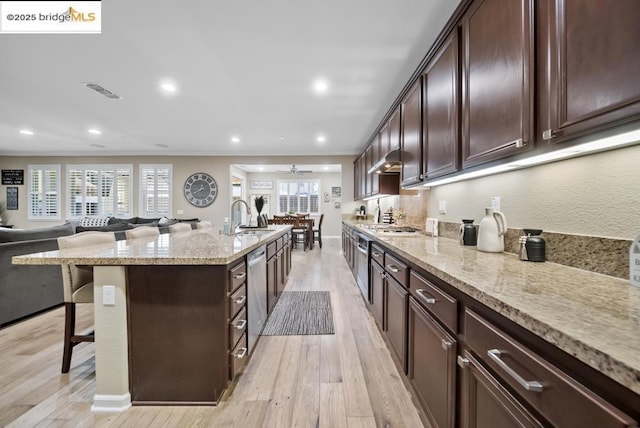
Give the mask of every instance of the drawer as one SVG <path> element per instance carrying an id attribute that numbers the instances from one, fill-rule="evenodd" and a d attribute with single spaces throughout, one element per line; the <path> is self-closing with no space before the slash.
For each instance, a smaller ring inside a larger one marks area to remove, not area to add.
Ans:
<path id="1" fill-rule="evenodd" d="M 409 270 L 408 266 L 396 258 L 386 253 L 384 256 L 385 264 L 384 262 L 385 271 L 396 279 L 403 287 L 408 288 L 408 278 Z"/>
<path id="2" fill-rule="evenodd" d="M 273 257 L 276 253 L 278 248 L 277 245 L 277 241 L 275 241 L 268 244 L 267 245 L 267 260 Z"/>
<path id="3" fill-rule="evenodd" d="M 235 266 L 229 270 L 229 292 L 233 292 L 241 285 L 245 283 L 246 279 L 246 263 L 243 261 Z"/>
<path id="4" fill-rule="evenodd" d="M 248 359 L 247 336 L 245 333 L 240 339 L 237 344 L 230 353 L 229 356 L 230 379 L 233 380 L 240 371 Z"/>
<path id="5" fill-rule="evenodd" d="M 384 250 L 374 244 L 372 246 L 371 253 L 371 257 L 372 259 L 377 261 L 381 266 L 384 266 Z"/>
<path id="6" fill-rule="evenodd" d="M 229 348 L 233 348 L 237 343 L 240 338 L 246 330 L 247 325 L 246 308 L 243 308 L 237 315 L 229 324 L 229 338 L 230 344 Z"/>
<path id="7" fill-rule="evenodd" d="M 230 318 L 232 318 L 237 314 L 239 310 L 245 307 L 247 299 L 246 292 L 246 285 L 243 285 L 236 290 L 236 291 L 231 294 L 229 298 Z"/>
<path id="8" fill-rule="evenodd" d="M 442 323 L 453 332 L 457 333 L 458 322 L 457 311 L 457 300 L 442 291 L 426 279 L 411 270 L 409 284 L 411 293 L 418 302 L 430 312 Z"/>
<path id="9" fill-rule="evenodd" d="M 536 354 L 486 320 L 467 308 L 464 319 L 466 342 L 482 362 L 493 371 L 501 382 L 508 385 L 553 426 L 566 427 L 623 427 L 636 426 L 635 422 L 625 414 Z"/>

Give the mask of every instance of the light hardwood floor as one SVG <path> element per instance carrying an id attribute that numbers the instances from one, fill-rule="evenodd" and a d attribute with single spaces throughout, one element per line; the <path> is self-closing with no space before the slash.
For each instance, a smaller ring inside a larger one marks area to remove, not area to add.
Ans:
<path id="1" fill-rule="evenodd" d="M 0 330 L 0 426 L 19 427 L 82 427 L 86 426 L 159 427 L 194 427 L 201 426 L 224 427 L 423 427 L 420 416 L 380 334 L 365 306 L 357 286 L 340 250 L 340 239 L 324 238 L 322 250 L 317 246 L 311 251 L 294 250 L 292 254 L 293 268 L 286 290 L 328 290 L 331 294 L 336 334 L 316 336 L 263 336 L 243 373 L 218 407 L 134 407 L 122 413 L 92 413 L 90 409 L 95 391 L 95 378 L 93 344 L 80 344 L 75 348 L 70 373 L 60 374 L 64 317 L 62 307 L 7 328 Z M 79 324 L 84 329 L 92 325 L 92 306 L 81 305 L 78 312 Z"/>

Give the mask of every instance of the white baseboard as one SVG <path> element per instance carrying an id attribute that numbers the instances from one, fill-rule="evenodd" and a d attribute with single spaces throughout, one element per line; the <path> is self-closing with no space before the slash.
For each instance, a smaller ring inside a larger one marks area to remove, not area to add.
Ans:
<path id="1" fill-rule="evenodd" d="M 106 395 L 94 394 L 94 402 L 91 408 L 91 412 L 121 412 L 126 410 L 131 407 L 131 396 L 129 392 L 125 394 L 121 395 Z"/>

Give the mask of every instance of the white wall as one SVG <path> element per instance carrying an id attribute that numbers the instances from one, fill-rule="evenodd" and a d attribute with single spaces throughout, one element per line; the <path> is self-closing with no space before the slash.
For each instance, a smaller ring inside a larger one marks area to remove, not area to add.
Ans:
<path id="1" fill-rule="evenodd" d="M 356 209 L 353 200 L 353 162 L 356 156 L 284 156 L 272 157 L 232 156 L 228 157 L 208 156 L 102 156 L 98 157 L 0 157 L 0 169 L 24 169 L 26 174 L 28 164 L 59 164 L 64 178 L 67 164 L 134 164 L 134 215 L 138 215 L 138 168 L 139 164 L 173 164 L 173 206 L 174 216 L 182 218 L 196 217 L 212 221 L 215 227 L 222 228 L 223 218 L 230 216 L 231 193 L 230 178 L 230 168 L 232 164 L 340 164 L 342 169 L 341 185 L 343 194 L 341 212 L 350 213 Z M 189 175 L 196 172 L 206 172 L 212 175 L 216 181 L 219 189 L 218 196 L 211 206 L 204 208 L 196 208 L 187 203 L 182 192 L 184 181 Z M 27 221 L 27 195 L 26 184 L 19 186 L 19 211 L 6 211 L 3 217 L 5 224 L 13 224 L 19 228 L 30 228 L 43 227 L 63 223 L 66 217 L 66 191 L 63 184 L 63 194 L 62 203 L 63 211 L 62 220 L 51 222 L 39 222 Z M 0 200 L 6 200 L 6 186 L 0 186 Z M 183 211 L 178 216 L 177 211 Z"/>
<path id="2" fill-rule="evenodd" d="M 640 145 L 629 147 L 516 171 L 432 188 L 429 197 L 429 215 L 438 217 L 441 221 L 460 222 L 464 218 L 473 218 L 478 225 L 484 213 L 484 207 L 489 207 L 492 196 L 501 196 L 501 210 L 506 216 L 509 227 L 520 228 L 540 228 L 546 231 L 627 239 L 634 239 L 640 232 Z M 441 199 L 447 201 L 447 213 L 443 215 L 438 214 L 438 203 Z"/>

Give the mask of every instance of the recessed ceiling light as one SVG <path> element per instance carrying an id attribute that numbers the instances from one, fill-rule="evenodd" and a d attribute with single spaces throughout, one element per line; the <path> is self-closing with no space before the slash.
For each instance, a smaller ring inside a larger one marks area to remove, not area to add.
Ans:
<path id="1" fill-rule="evenodd" d="M 258 168 L 259 171 L 264 171 L 264 167 L 260 166 Z"/>
<path id="2" fill-rule="evenodd" d="M 28 135 L 34 135 L 34 132 L 26 129 L 22 129 L 19 131 L 21 134 Z"/>
<path id="3" fill-rule="evenodd" d="M 175 85 L 171 83 L 162 83 L 161 85 L 161 89 L 166 92 L 169 93 L 173 93 L 177 91 L 177 89 Z"/>
<path id="4" fill-rule="evenodd" d="M 281 135 L 280 140 L 284 141 L 286 139 L 284 138 L 286 137 L 282 136 Z"/>
<path id="5" fill-rule="evenodd" d="M 329 167 L 328 166 L 324 166 L 323 170 L 324 169 L 326 171 L 330 170 L 329 169 Z"/>
<path id="6" fill-rule="evenodd" d="M 235 143 L 239 143 L 240 141 L 239 137 L 235 136 L 234 135 L 231 139 L 232 142 Z"/>
<path id="7" fill-rule="evenodd" d="M 95 135 L 100 135 L 101 133 L 101 131 L 96 129 L 89 129 L 88 132 Z"/>
<path id="8" fill-rule="evenodd" d="M 321 135 L 317 137 L 316 140 L 319 143 L 324 143 L 326 141 L 326 137 L 323 135 Z"/>
<path id="9" fill-rule="evenodd" d="M 322 78 L 318 78 L 320 79 L 316 79 L 313 83 L 313 88 L 316 93 L 320 94 L 325 93 L 328 89 L 329 85 L 327 81 Z"/>

